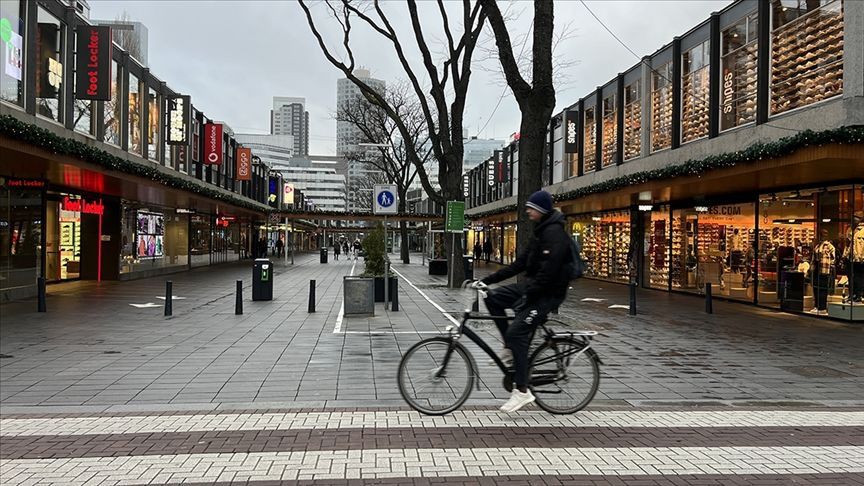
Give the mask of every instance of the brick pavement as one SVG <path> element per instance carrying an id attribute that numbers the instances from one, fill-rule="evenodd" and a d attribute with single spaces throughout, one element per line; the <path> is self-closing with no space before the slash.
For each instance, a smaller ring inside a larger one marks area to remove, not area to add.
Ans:
<path id="1" fill-rule="evenodd" d="M 404 406 L 393 383 L 401 352 L 427 333 L 439 332 L 449 321 L 418 292 L 403 282 L 400 290 L 401 312 L 385 312 L 379 303 L 376 318 L 344 319 L 339 333 L 334 333 L 341 301 L 341 277 L 351 272 L 352 260 L 319 265 L 316 255 L 299 256 L 294 267 L 278 264 L 274 302 L 249 302 L 249 263 L 224 265 L 173 275 L 175 294 L 187 298 L 174 302 L 174 318 L 163 319 L 161 309 L 135 309 L 129 303 L 160 302 L 165 278 L 52 288 L 46 315 L 33 312 L 30 303 L 0 306 L 0 405 L 6 414 L 18 411 L 97 411 L 304 407 Z M 575 286 L 559 317 L 579 327 L 600 330 L 594 345 L 604 360 L 601 388 L 594 406 L 729 405 L 766 404 L 849 406 L 864 404 L 864 359 L 859 351 L 864 343 L 864 328 L 768 311 L 734 303 L 716 302 L 714 315 L 704 315 L 699 298 L 640 290 L 638 317 L 626 316 L 626 310 L 608 308 L 609 304 L 626 302 L 626 287 L 583 279 Z M 445 310 L 457 312 L 464 307 L 464 293 L 443 288 L 444 278 L 428 276 L 417 260 L 410 266 L 395 264 L 394 268 Z M 498 371 L 478 355 L 482 390 L 474 391 L 469 405 L 488 405 L 505 397 Z M 245 315 L 234 316 L 234 279 L 247 281 Z M 317 313 L 306 313 L 308 280 L 317 280 Z M 487 324 L 482 336 L 495 341 L 497 333 Z M 585 296 L 607 299 L 603 302 L 581 302 Z M 477 274 L 487 271 L 481 263 Z"/>

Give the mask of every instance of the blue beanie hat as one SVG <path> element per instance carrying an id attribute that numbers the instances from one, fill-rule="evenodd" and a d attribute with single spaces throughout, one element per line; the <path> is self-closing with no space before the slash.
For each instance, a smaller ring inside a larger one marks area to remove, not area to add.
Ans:
<path id="1" fill-rule="evenodd" d="M 535 192 L 531 195 L 526 203 L 526 206 L 536 210 L 543 214 L 547 214 L 551 212 L 553 208 L 552 196 L 546 191 L 542 190 Z"/>

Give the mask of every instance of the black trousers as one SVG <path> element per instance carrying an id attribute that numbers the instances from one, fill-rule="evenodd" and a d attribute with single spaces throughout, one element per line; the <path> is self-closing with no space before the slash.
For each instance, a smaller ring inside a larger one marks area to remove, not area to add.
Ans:
<path id="1" fill-rule="evenodd" d="M 517 387 L 525 387 L 528 383 L 528 353 L 530 345 L 538 324 L 545 322 L 548 315 L 552 310 L 559 307 L 563 298 L 543 297 L 529 303 L 525 296 L 525 285 L 521 283 L 516 283 L 492 289 L 485 300 L 486 305 L 491 315 L 504 316 L 506 309 L 514 309 L 515 317 L 509 325 L 506 319 L 495 319 L 496 324 L 504 339 L 505 345 L 513 353 L 514 369 L 514 380 Z"/>
<path id="2" fill-rule="evenodd" d="M 827 310 L 827 300 L 830 289 L 831 274 L 822 274 L 820 273 L 816 275 L 816 281 L 814 286 L 814 290 L 816 305 L 817 310 Z"/>
<path id="3" fill-rule="evenodd" d="M 851 290 L 853 298 L 853 301 L 864 299 L 864 262 L 851 262 L 852 275 Z"/>

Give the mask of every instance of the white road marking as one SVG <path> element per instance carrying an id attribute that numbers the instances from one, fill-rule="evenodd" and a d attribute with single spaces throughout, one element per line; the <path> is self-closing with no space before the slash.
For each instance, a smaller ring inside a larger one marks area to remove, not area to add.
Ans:
<path id="1" fill-rule="evenodd" d="M 445 416 L 428 416 L 407 410 L 339 412 L 297 412 L 186 414 L 173 415 L 39 418 L 1 418 L 0 425 L 2 436 L 68 435 L 191 432 L 196 431 L 343 429 L 371 428 L 480 427 L 655 427 L 691 428 L 720 427 L 864 427 L 864 412 L 859 411 L 761 410 L 711 411 L 662 411 L 640 410 L 606 411 L 583 411 L 573 415 L 553 415 L 537 410 L 521 411 L 517 414 L 507 414 L 494 410 L 457 410 Z"/>
<path id="2" fill-rule="evenodd" d="M 187 299 L 186 297 L 174 296 L 172 296 L 172 300 L 183 300 Z M 165 300 L 166 300 L 165 296 L 156 296 L 156 298 L 164 301 Z"/>
<path id="3" fill-rule="evenodd" d="M 607 307 L 610 309 L 628 309 L 629 311 L 629 305 L 614 304 Z"/>
<path id="4" fill-rule="evenodd" d="M 677 447 L 559 448 L 520 447 L 502 448 L 458 448 L 378 449 L 235 453 L 209 453 L 115 457 L 0 460 L 0 482 L 6 484 L 70 484 L 70 479 L 112 484 L 171 483 L 202 481 L 202 475 L 208 474 L 206 482 L 263 480 L 358 479 L 435 477 L 441 475 L 477 477 L 515 475 L 694 475 L 717 474 L 721 475 L 851 473 L 864 472 L 864 446 L 817 446 L 763 447 L 742 446 L 738 447 Z"/>
<path id="5" fill-rule="evenodd" d="M 163 307 L 161 306 L 163 305 L 150 302 L 143 304 L 137 304 L 131 303 L 128 305 L 138 308 L 146 308 Z"/>
<path id="6" fill-rule="evenodd" d="M 454 324 L 458 326 L 460 322 L 452 316 L 439 305 L 430 298 L 421 290 L 417 287 L 409 280 L 396 269 L 391 267 L 392 271 L 394 272 L 407 283 L 416 291 L 426 300 L 431 304 L 448 319 Z"/>
<path id="7" fill-rule="evenodd" d="M 584 298 L 580 300 L 583 302 L 603 302 L 607 299 L 595 298 Z"/>
<path id="8" fill-rule="evenodd" d="M 340 308 L 337 318 L 333 333 L 337 334 L 341 333 L 341 329 L 344 316 L 344 295 L 342 301 Z M 352 265 L 351 270 L 348 276 L 352 276 L 357 262 L 356 257 Z"/>

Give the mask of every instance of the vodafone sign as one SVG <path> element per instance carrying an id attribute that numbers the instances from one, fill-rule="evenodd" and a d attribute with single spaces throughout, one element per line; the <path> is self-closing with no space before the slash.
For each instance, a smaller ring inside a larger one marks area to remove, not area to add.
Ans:
<path id="1" fill-rule="evenodd" d="M 223 138 L 223 124 L 209 123 L 204 125 L 204 164 L 222 165 L 223 160 L 222 146 Z"/>

